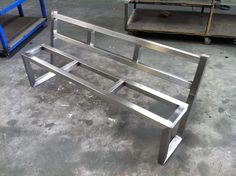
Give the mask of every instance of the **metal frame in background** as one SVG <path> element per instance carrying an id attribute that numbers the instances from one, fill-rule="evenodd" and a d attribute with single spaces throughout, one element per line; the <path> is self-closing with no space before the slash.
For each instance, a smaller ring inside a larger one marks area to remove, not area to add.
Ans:
<path id="1" fill-rule="evenodd" d="M 7 42 L 7 38 L 4 32 L 4 28 L 1 23 L 0 26 L 0 41 L 2 45 L 2 52 L 0 49 L 0 54 L 4 55 L 8 55 L 18 46 L 28 38 L 35 32 L 45 24 L 47 20 L 47 15 L 44 0 L 39 0 L 39 2 L 41 10 L 42 18 L 39 17 L 39 23 L 38 21 L 37 25 L 33 25 L 29 26 L 27 31 L 20 37 L 15 41 L 12 43 L 11 44 L 8 40 Z M 22 6 L 27 0 L 16 0 L 16 1 L 10 4 L 6 7 L 2 9 L 0 9 L 0 18 L 2 15 L 2 17 L 12 10 L 16 8 L 18 8 L 19 16 L 20 17 L 24 18 L 24 12 Z M 43 20 L 40 20 L 41 19 Z"/>
<path id="2" fill-rule="evenodd" d="M 233 39 L 234 44 L 236 40 L 236 34 L 235 30 L 230 30 L 236 28 L 236 22 L 235 24 L 236 14 L 216 13 L 216 4 L 220 2 L 215 0 L 211 0 L 203 2 L 184 0 L 169 1 L 167 0 L 152 0 L 148 1 L 142 0 L 130 0 L 124 3 L 124 29 L 130 33 L 134 32 L 134 34 L 137 32 L 153 33 L 168 34 L 179 34 L 184 35 L 199 36 L 204 37 L 205 44 L 211 44 L 211 38 L 226 38 Z M 202 10 L 198 12 L 194 11 L 191 12 L 174 10 L 174 7 L 172 10 L 168 10 L 167 16 L 164 18 L 156 18 L 160 15 L 157 14 L 164 12 L 164 10 L 158 9 L 153 9 L 146 7 L 141 6 L 144 5 L 152 6 L 157 5 L 177 6 L 188 7 L 200 7 Z M 221 5 L 235 6 L 234 2 L 227 2 L 221 1 Z M 193 27 L 187 30 L 185 29 L 187 24 Z M 179 20 L 180 19 L 185 19 L 187 15 L 188 22 Z M 209 8 L 209 12 L 204 13 L 205 8 Z M 197 24 L 200 29 L 196 28 Z M 148 13 L 152 11 L 156 13 Z M 131 5 L 132 9 L 129 9 Z M 146 16 L 144 20 L 143 16 Z M 173 15 L 168 15 L 168 13 Z M 151 20 L 146 20 L 149 18 Z M 140 20 L 140 16 L 142 16 Z M 197 19 L 198 17 L 199 21 Z"/>
<path id="3" fill-rule="evenodd" d="M 140 117 L 156 122 L 162 130 L 162 135 L 160 145 L 158 162 L 163 165 L 169 158 L 181 142 L 183 137 L 183 134 L 187 120 L 201 81 L 208 57 L 205 54 L 200 56 L 170 47 L 157 43 L 116 32 L 100 27 L 78 20 L 59 14 L 56 11 L 52 12 L 51 42 L 51 46 L 46 45 L 44 44 L 34 48 L 22 54 L 24 64 L 29 81 L 32 87 L 35 87 L 43 83 L 56 75 L 58 75 L 68 80 L 93 92 L 100 97 L 125 109 L 135 114 Z M 91 66 L 82 59 L 74 56 L 54 47 L 55 38 L 75 45 L 87 50 L 100 54 L 116 61 L 137 69 L 159 77 L 186 88 L 190 89 L 187 102 L 183 102 L 148 87 L 135 82 L 112 75 L 104 71 Z M 196 72 L 193 81 L 188 81 L 184 79 L 166 72 L 142 64 L 139 57 L 141 53 L 141 48 L 147 48 L 155 50 L 162 53 L 166 53 L 179 56 L 184 60 L 198 64 Z M 167 119 L 162 117 L 122 98 L 115 93 L 124 87 L 127 87 L 143 94 L 147 96 L 171 105 L 175 105 L 176 108 L 172 115 Z M 132 58 L 127 58 L 125 57 L 98 47 L 95 43 L 97 33 L 100 33 L 130 42 L 134 44 L 134 52 Z M 115 82 L 113 86 L 106 90 L 101 89 L 69 72 L 76 67 L 81 67 L 91 71 Z M 58 33 L 57 28 L 57 21 L 59 20 L 81 27 L 87 30 L 87 42 L 83 42 Z M 49 72 L 37 78 L 36 79 L 31 64 L 32 63 L 48 70 Z M 52 55 L 60 56 L 60 58 L 66 58 L 72 61 L 60 68 L 55 65 L 55 60 Z M 51 54 L 51 59 L 50 63 L 35 56 L 42 50 Z"/>

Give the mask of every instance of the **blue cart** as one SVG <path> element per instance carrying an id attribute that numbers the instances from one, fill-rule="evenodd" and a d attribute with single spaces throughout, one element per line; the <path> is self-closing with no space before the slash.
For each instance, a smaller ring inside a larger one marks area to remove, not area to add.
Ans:
<path id="1" fill-rule="evenodd" d="M 11 52 L 40 28 L 44 26 L 47 20 L 47 16 L 45 7 L 44 0 L 39 0 L 41 11 L 42 14 L 38 17 L 25 16 L 22 6 L 27 0 L 16 0 L 4 8 L 0 7 L 0 43 L 1 41 L 0 48 L 0 55 L 3 55 L 8 56 Z M 8 12 L 9 12 L 17 7 L 19 14 L 20 15 L 9 15 Z"/>

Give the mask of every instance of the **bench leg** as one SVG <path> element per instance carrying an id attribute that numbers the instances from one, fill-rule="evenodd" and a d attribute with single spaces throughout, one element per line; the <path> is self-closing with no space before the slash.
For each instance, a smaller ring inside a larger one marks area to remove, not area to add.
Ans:
<path id="1" fill-rule="evenodd" d="M 170 157 L 176 149 L 180 143 L 181 143 L 182 139 L 180 136 L 176 135 L 172 139 L 172 130 L 174 130 L 175 129 L 167 128 L 165 129 L 163 129 L 162 132 L 160 144 L 159 154 L 158 163 L 161 164 L 165 164 L 166 162 Z"/>
<path id="2" fill-rule="evenodd" d="M 26 72 L 27 75 L 31 86 L 34 87 L 36 81 L 35 78 L 31 64 L 29 60 L 30 59 L 28 59 L 23 56 L 22 57 Z"/>
<path id="3" fill-rule="evenodd" d="M 185 129 L 189 114 L 190 114 L 190 110 L 188 110 L 184 116 L 182 118 L 179 124 L 177 131 L 177 135 L 181 136 L 182 138 Z"/>
<path id="4" fill-rule="evenodd" d="M 30 56 L 26 56 L 22 55 L 23 60 L 26 72 L 27 75 L 31 86 L 34 87 L 35 87 L 54 77 L 55 75 L 56 77 L 56 74 L 51 72 L 46 73 L 36 78 L 35 77 L 30 60 Z M 61 67 L 62 70 L 69 72 L 74 68 L 78 66 L 78 61 L 72 61 L 68 63 Z"/>

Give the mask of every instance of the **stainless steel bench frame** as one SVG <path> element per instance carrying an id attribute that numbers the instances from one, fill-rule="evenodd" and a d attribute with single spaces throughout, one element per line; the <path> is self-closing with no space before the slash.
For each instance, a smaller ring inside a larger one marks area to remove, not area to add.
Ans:
<path id="1" fill-rule="evenodd" d="M 162 134 L 160 143 L 158 163 L 164 164 L 170 157 L 182 140 L 183 134 L 188 117 L 199 87 L 201 81 L 208 57 L 205 55 L 197 55 L 170 47 L 157 43 L 116 32 L 100 27 L 78 20 L 59 14 L 55 11 L 52 12 L 51 33 L 51 46 L 43 44 L 28 51 L 23 53 L 22 56 L 27 75 L 31 86 L 35 87 L 57 75 L 61 76 L 79 86 L 81 86 L 93 92 L 100 97 L 125 109 L 143 118 L 156 122 L 162 130 Z M 82 59 L 71 55 L 54 47 L 55 39 L 59 39 L 75 45 L 87 50 L 97 53 L 129 66 L 159 77 L 189 89 L 189 94 L 186 102 L 183 102 L 138 83 L 115 76 L 91 66 Z M 166 72 L 144 65 L 139 59 L 142 47 L 151 49 L 163 53 L 168 53 L 177 56 L 181 56 L 183 61 L 192 62 L 198 64 L 196 72 L 193 81 L 188 81 L 182 78 Z M 170 117 L 166 119 L 120 97 L 115 93 L 123 87 L 127 87 L 143 94 L 147 96 L 158 100 L 168 104 L 176 105 L 176 109 Z M 95 46 L 96 33 L 100 33 L 130 42 L 135 44 L 134 50 L 132 58 L 128 58 Z M 76 67 L 82 67 L 111 80 L 115 82 L 113 86 L 108 90 L 103 90 L 88 82 L 70 73 L 69 72 Z M 87 42 L 79 41 L 58 33 L 57 28 L 57 21 L 59 20 L 87 29 Z M 32 63 L 48 70 L 49 72 L 37 78 L 35 78 L 31 64 Z M 55 65 L 54 55 L 70 59 L 72 61 L 60 68 Z M 43 60 L 34 55 L 43 50 L 51 54 L 51 58 L 50 63 Z"/>

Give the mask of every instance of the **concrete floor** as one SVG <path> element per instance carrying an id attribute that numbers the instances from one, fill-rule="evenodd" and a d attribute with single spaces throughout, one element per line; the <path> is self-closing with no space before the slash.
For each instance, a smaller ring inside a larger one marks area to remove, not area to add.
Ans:
<path id="1" fill-rule="evenodd" d="M 187 127 L 184 140 L 172 157 L 165 166 L 157 165 L 157 154 L 159 146 L 160 131 L 155 125 L 108 104 L 91 93 L 57 77 L 37 88 L 30 88 L 24 69 L 20 53 L 32 47 L 42 43 L 49 43 L 49 26 L 10 59 L 0 58 L 0 176 L 68 176 L 72 175 L 79 176 L 95 175 L 124 176 L 130 175 L 177 176 L 222 176 L 236 176 L 236 53 L 235 46 L 220 44 L 205 45 L 198 41 L 186 41 L 166 39 L 148 38 L 174 47 L 199 54 L 204 53 L 209 54 L 210 58 L 200 90 Z M 47 7 L 57 9 L 60 13 L 80 19 L 117 31 L 123 32 L 123 1 L 107 0 L 98 1 L 92 0 L 82 0 L 72 1 L 53 0 L 47 3 Z M 69 52 L 76 54 L 95 65 L 107 69 L 112 72 L 138 81 L 183 100 L 186 92 L 180 88 L 171 87 L 167 82 L 154 78 L 89 52 L 76 49 L 66 44 L 59 45 Z M 146 63 L 173 72 L 189 76 L 195 67 L 185 63 L 171 62 L 168 56 L 144 53 Z M 141 97 L 136 93 L 123 91 L 120 96 L 125 96 L 139 104 L 155 112 L 165 109 L 156 102 Z M 130 53 L 131 48 L 130 44 L 108 40 L 106 43 L 104 38 L 100 36 L 100 44 L 111 49 L 120 51 L 125 55 Z M 99 79 L 91 74 L 79 69 L 76 73 L 99 86 L 108 83 L 107 80 Z M 76 36 L 75 31 L 63 28 L 63 32 Z M 111 122 L 108 118 L 122 119 L 117 123 Z M 33 3 L 24 7 L 28 9 L 35 8 Z M 175 68 L 169 67 L 170 62 Z"/>

